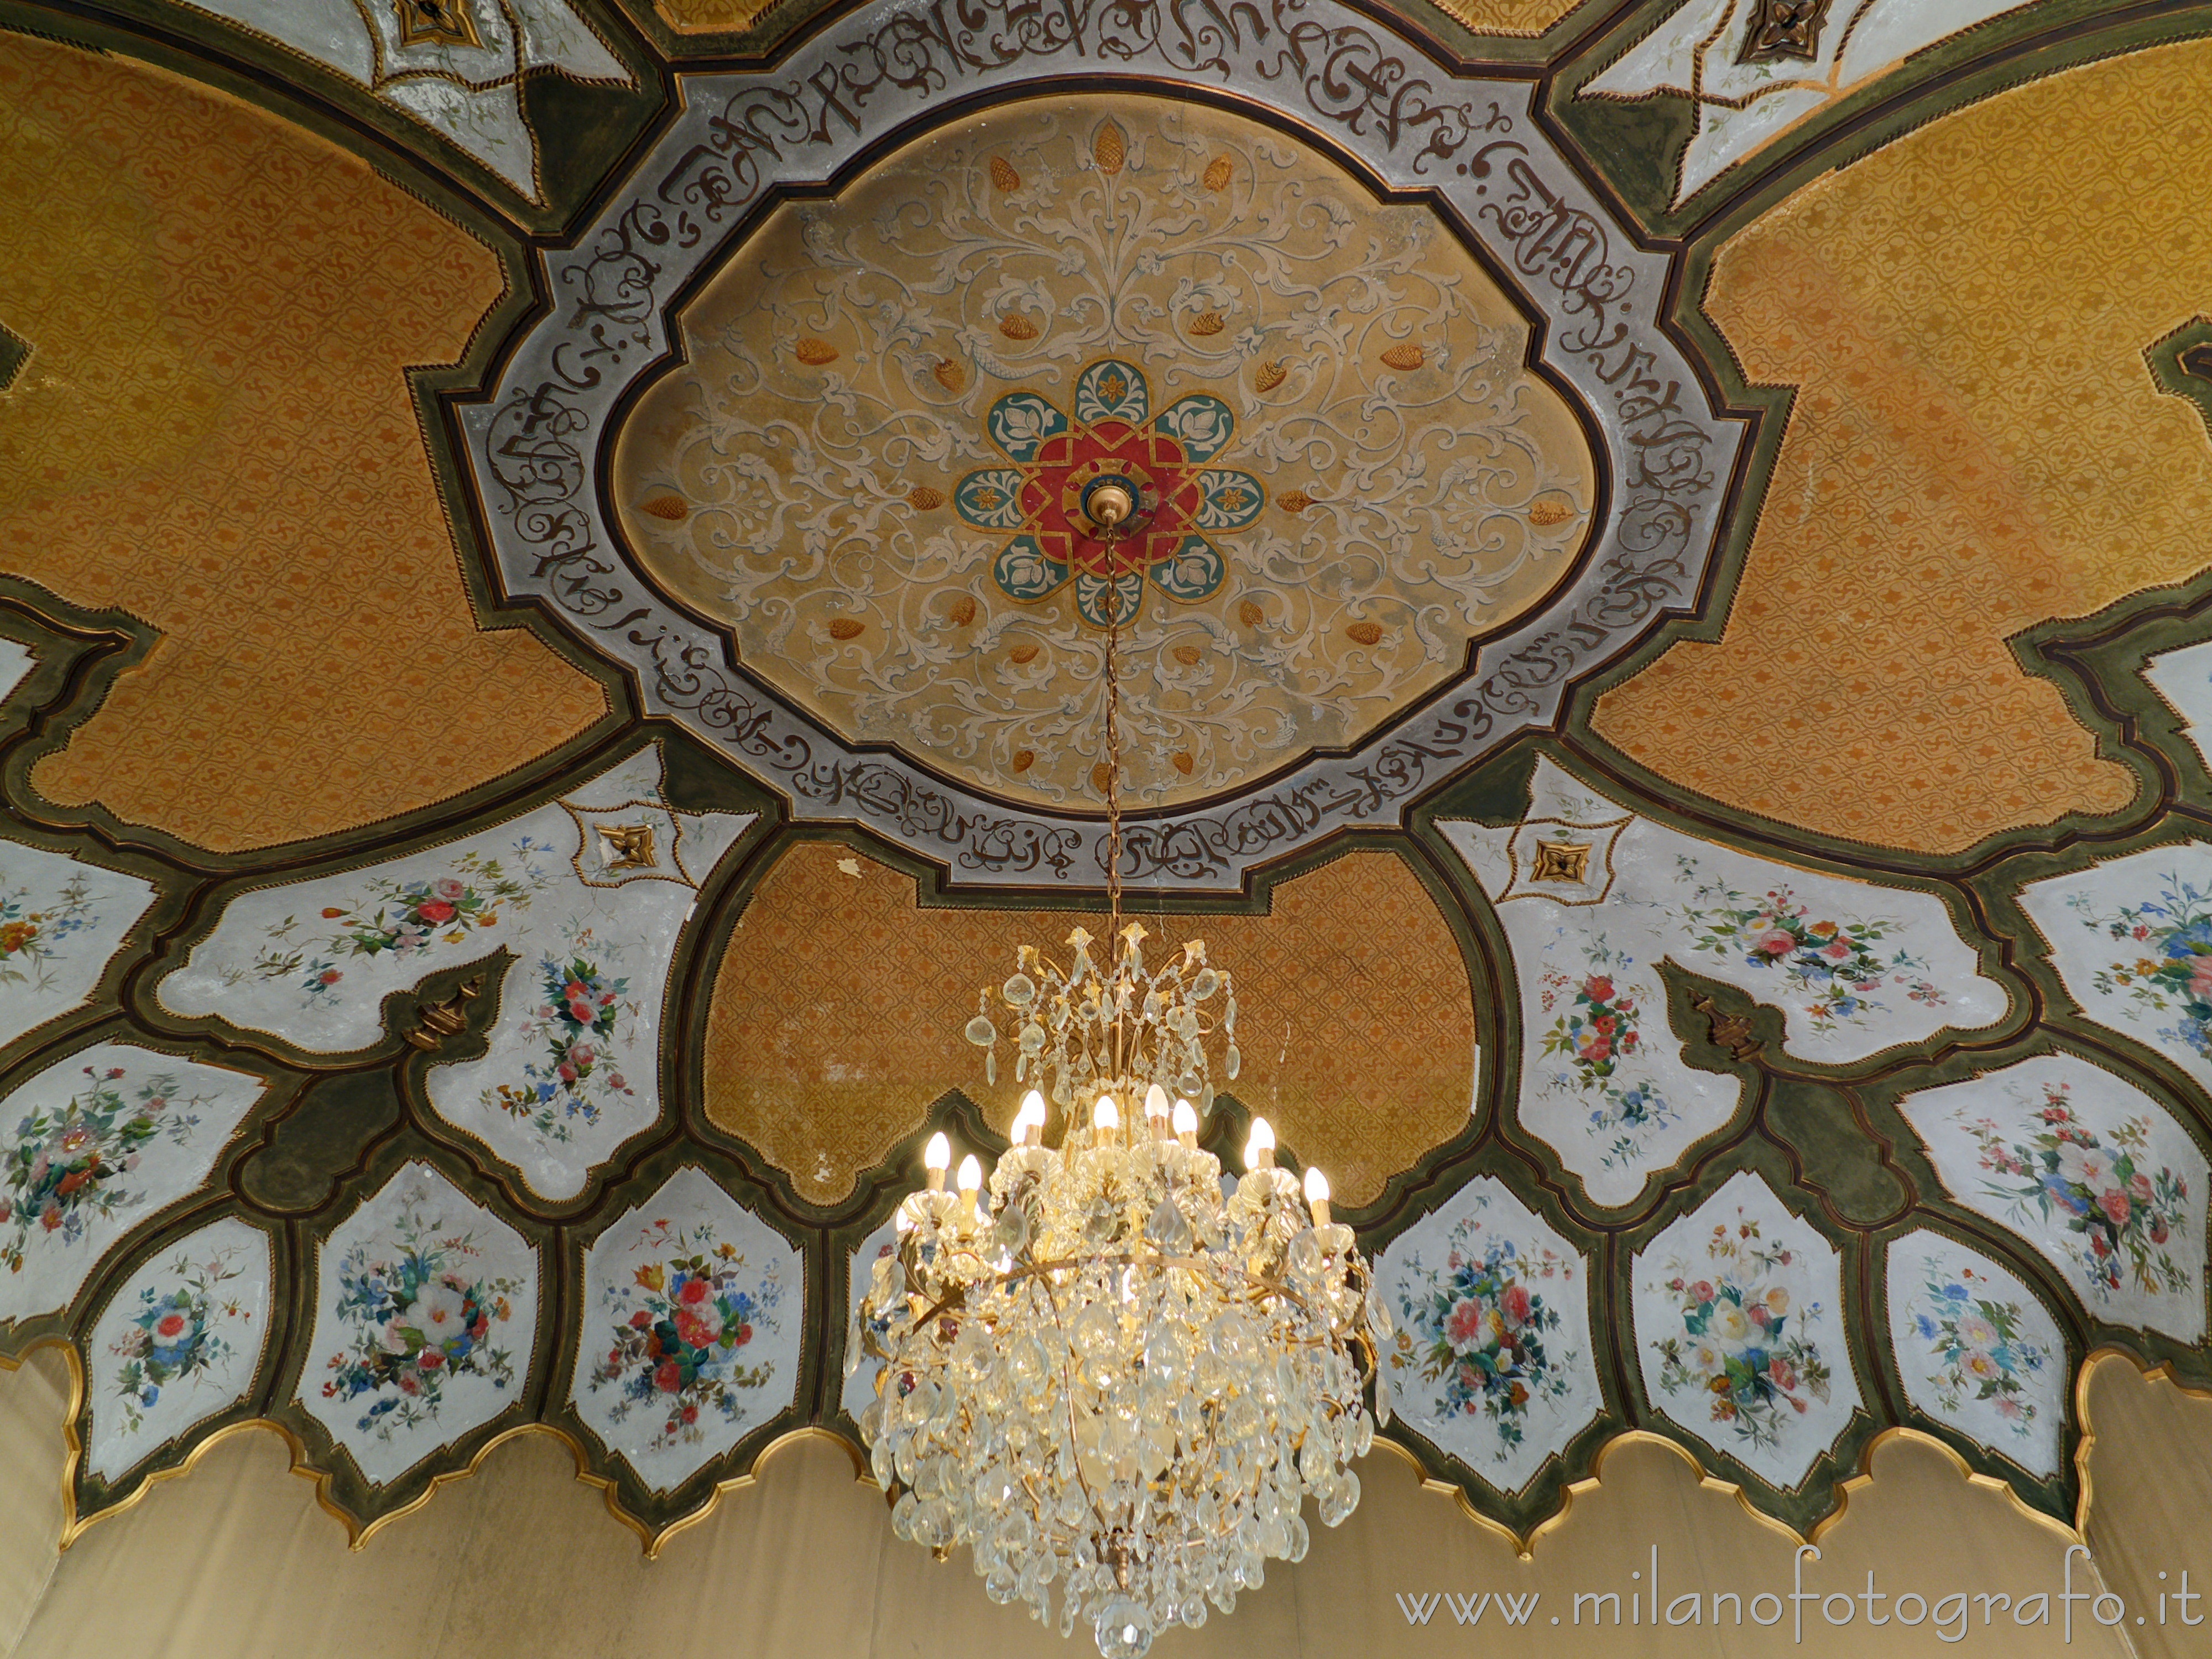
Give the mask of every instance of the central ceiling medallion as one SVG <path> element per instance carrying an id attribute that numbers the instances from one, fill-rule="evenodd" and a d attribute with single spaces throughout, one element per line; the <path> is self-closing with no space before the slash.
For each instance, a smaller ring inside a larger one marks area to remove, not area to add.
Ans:
<path id="1" fill-rule="evenodd" d="M 1228 444 L 1235 428 L 1235 414 L 1223 400 L 1205 393 L 1186 396 L 1154 415 L 1146 377 L 1135 365 L 1109 358 L 1086 367 L 1077 378 L 1073 421 L 1037 392 L 1021 392 L 1001 398 L 989 410 L 990 434 L 1015 467 L 980 470 L 963 477 L 954 497 L 961 516 L 977 528 L 1016 530 L 993 566 L 999 590 L 1015 601 L 1048 599 L 1074 577 L 1076 612 L 1094 628 L 1134 621 L 1146 580 L 1172 600 L 1192 602 L 1209 598 L 1221 587 L 1228 565 L 1207 534 L 1242 529 L 1257 519 L 1265 502 L 1265 487 L 1249 471 L 1206 465 Z M 1117 485 L 1132 503 L 1127 521 L 1109 540 L 1087 505 L 1096 489 Z"/>
<path id="2" fill-rule="evenodd" d="M 848 744 L 891 750 L 951 783 L 1032 807 L 1093 811 L 1103 629 L 1121 626 L 1129 803 L 1152 810 L 1226 797 L 1315 752 L 1353 749 L 1467 673 L 1470 648 L 1544 605 L 1574 574 L 1601 492 L 1583 426 L 1554 383 L 1529 368 L 1530 328 L 1516 303 L 1426 202 L 1386 202 L 1320 149 L 1237 113 L 1158 96 L 1096 93 L 1012 103 L 942 127 L 879 159 L 827 198 L 775 207 L 675 315 L 682 362 L 644 392 L 619 432 L 607 494 L 630 550 L 664 590 L 726 638 L 739 663 Z M 1086 490 L 1115 479 L 1134 503 L 1112 552 L 1083 507 Z"/>

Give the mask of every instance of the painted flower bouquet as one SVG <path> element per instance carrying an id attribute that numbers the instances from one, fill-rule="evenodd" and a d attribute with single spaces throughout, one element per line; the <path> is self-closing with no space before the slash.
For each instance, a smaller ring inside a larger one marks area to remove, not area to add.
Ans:
<path id="1" fill-rule="evenodd" d="M 2089 905 L 2086 895 L 2077 895 L 2069 902 L 2084 913 L 2085 925 L 2106 933 L 2110 939 L 2139 947 L 2142 954 L 2111 963 L 2094 975 L 2095 988 L 2107 995 L 2125 995 L 2160 1012 L 2178 1012 L 2179 1024 L 2159 1033 L 2212 1059 L 2212 896 L 2169 872 L 2158 898 L 2100 916 Z"/>
<path id="2" fill-rule="evenodd" d="M 365 897 L 323 908 L 319 918 L 336 927 L 319 951 L 291 946 L 301 922 L 289 915 L 267 930 L 270 945 L 256 957 L 252 972 L 262 980 L 297 977 L 307 1006 L 336 1003 L 347 973 L 342 963 L 356 957 L 410 957 L 436 943 L 461 945 L 477 930 L 496 927 L 507 912 L 525 909 L 550 881 L 534 859 L 553 848 L 526 836 L 515 842 L 511 861 L 488 856 L 475 848 L 461 854 L 446 874 L 404 881 L 378 875 L 368 879 Z"/>
<path id="3" fill-rule="evenodd" d="M 1717 881 L 1699 880 L 1680 915 L 1692 932 L 1692 950 L 1731 958 L 1778 975 L 1808 1000 L 1805 1010 L 1816 1030 L 1826 1032 L 1883 1010 L 1875 994 L 1893 976 L 1913 1000 L 1939 1006 L 1944 1000 L 1942 990 L 1926 980 L 1926 963 L 1904 949 L 1886 955 L 1875 950 L 1899 925 L 1887 919 L 1818 918 L 1786 885 L 1754 899 Z M 1695 879 L 1698 867 L 1686 858 L 1680 866 L 1682 879 Z"/>
<path id="4" fill-rule="evenodd" d="M 217 1313 L 235 1320 L 241 1311 L 239 1303 L 222 1298 L 218 1287 L 240 1272 L 223 1260 L 196 1267 L 180 1256 L 170 1270 L 180 1281 L 167 1290 L 150 1285 L 140 1292 L 140 1306 L 128 1328 L 110 1345 L 112 1356 L 122 1362 L 115 1372 L 114 1387 L 128 1430 L 135 1433 L 143 1426 L 144 1413 L 157 1404 L 164 1388 L 193 1380 L 230 1357 L 233 1346 L 222 1331 Z"/>
<path id="5" fill-rule="evenodd" d="M 710 1229 L 701 1228 L 689 1241 L 697 1251 L 637 1267 L 632 1283 L 616 1292 L 619 1321 L 613 1328 L 611 1346 L 592 1371 L 589 1385 L 594 1391 L 611 1387 L 620 1391 L 612 1416 L 621 1421 L 634 1407 L 659 1413 L 664 1419 L 652 1443 L 655 1449 L 704 1437 L 698 1425 L 702 1412 L 718 1412 L 726 1422 L 735 1422 L 743 1408 L 742 1391 L 763 1386 L 774 1372 L 773 1362 L 747 1365 L 743 1356 L 763 1320 L 771 1320 L 782 1288 L 773 1278 L 746 1289 L 744 1257 L 727 1243 L 712 1244 Z"/>
<path id="6" fill-rule="evenodd" d="M 1660 1384 L 1671 1394 L 1691 1390 L 1711 1395 L 1711 1420 L 1725 1423 L 1753 1447 L 1778 1445 L 1789 1413 L 1803 1414 L 1813 1401 L 1830 1399 L 1832 1373 L 1824 1356 L 1802 1328 L 1818 1306 L 1802 1308 L 1782 1273 L 1793 1262 L 1794 1251 L 1756 1245 L 1757 1224 L 1746 1223 L 1733 1240 L 1717 1228 L 1712 1257 L 1718 1277 L 1672 1277 L 1666 1287 L 1679 1298 L 1683 1332 L 1653 1343 L 1662 1362 Z M 1717 1269 L 1724 1261 L 1743 1270 L 1739 1277 Z"/>
<path id="7" fill-rule="evenodd" d="M 2058 1221 L 2069 1236 L 2069 1251 L 2096 1293 L 2107 1297 L 2120 1291 L 2130 1278 L 2143 1294 L 2191 1292 L 2192 1273 L 2167 1247 L 2175 1232 L 2185 1229 L 2186 1181 L 2166 1166 L 2150 1167 L 2148 1115 L 2125 1119 L 2103 1137 L 2080 1122 L 2065 1084 L 2045 1085 L 2043 1103 L 2033 1111 L 2035 1127 L 2023 1138 L 1984 1118 L 1969 1126 L 1979 1146 L 1981 1168 L 2002 1179 L 1988 1183 L 1987 1190 L 2023 1218 L 2031 1212 L 2045 1222 Z"/>
<path id="8" fill-rule="evenodd" d="M 514 1280 L 475 1278 L 468 1265 L 480 1253 L 467 1235 L 428 1239 L 410 1213 L 402 1224 L 399 1249 L 373 1256 L 367 1244 L 350 1249 L 341 1264 L 337 1314 L 352 1333 L 347 1350 L 331 1358 L 323 1395 L 348 1401 L 373 1396 L 357 1426 L 387 1441 L 397 1428 L 410 1428 L 434 1419 L 448 1379 L 462 1376 L 485 1376 L 500 1389 L 511 1384 L 515 1371 L 510 1353 L 490 1344 L 492 1327 L 511 1318 Z"/>
<path id="9" fill-rule="evenodd" d="M 1640 1009 L 1636 999 L 1610 969 L 1626 963 L 1600 937 L 1591 945 L 1588 971 L 1570 975 L 1553 969 L 1543 973 L 1540 1006 L 1547 1013 L 1565 1006 L 1540 1041 L 1543 1054 L 1565 1062 L 1548 1080 L 1553 1092 L 1571 1092 L 1594 1101 L 1589 1110 L 1588 1133 L 1614 1136 L 1602 1158 L 1608 1167 L 1634 1160 L 1640 1153 L 1640 1132 L 1672 1123 L 1676 1114 L 1651 1079 L 1622 1075 L 1621 1067 L 1640 1053 Z"/>
<path id="10" fill-rule="evenodd" d="M 32 984 L 35 974 L 40 989 L 46 985 L 46 969 L 57 949 L 70 935 L 96 922 L 88 878 L 76 873 L 50 899 L 34 901 L 34 889 L 22 886 L 0 894 L 0 984 Z"/>
<path id="11" fill-rule="evenodd" d="M 1987 1279 L 1962 1266 L 1955 1275 L 1929 1279 L 1925 1287 L 1929 1300 L 1913 1317 L 1920 1338 L 1930 1344 L 1939 1404 L 1956 1414 L 1969 1400 L 1986 1401 L 2022 1437 L 2030 1435 L 2038 1408 L 2028 1390 L 2030 1379 L 2043 1370 L 2049 1358 L 2043 1346 L 2026 1336 L 2019 1304 L 1992 1294 Z"/>
<path id="12" fill-rule="evenodd" d="M 0 1258 L 12 1272 L 21 1272 L 27 1247 L 34 1234 L 58 1235 L 63 1243 L 78 1242 L 93 1219 L 107 1217 L 138 1200 L 126 1179 L 138 1166 L 143 1150 L 161 1134 L 183 1143 L 199 1121 L 188 1109 L 171 1109 L 178 1079 L 167 1073 L 154 1075 L 125 1098 L 125 1068 L 86 1068 L 87 1085 L 59 1110 L 36 1109 L 18 1122 L 15 1142 L 0 1163 Z"/>
<path id="13" fill-rule="evenodd" d="M 1559 1330 L 1560 1316 L 1533 1284 L 1566 1275 L 1567 1265 L 1547 1249 L 1537 1258 L 1526 1257 L 1509 1237 L 1474 1237 L 1479 1224 L 1471 1218 L 1453 1230 L 1452 1249 L 1442 1271 L 1425 1268 L 1417 1255 L 1409 1263 L 1399 1297 L 1404 1318 L 1390 1361 L 1395 1367 L 1417 1366 L 1423 1380 L 1440 1385 L 1434 1406 L 1438 1418 L 1481 1413 L 1493 1421 L 1503 1453 L 1522 1440 L 1524 1415 L 1532 1400 L 1560 1397 L 1570 1386 L 1547 1346 L 1547 1334 Z"/>
<path id="14" fill-rule="evenodd" d="M 615 1066 L 611 1043 L 623 1014 L 636 1012 L 636 1004 L 626 1000 L 629 981 L 604 973 L 599 965 L 579 953 L 565 960 L 548 956 L 538 964 L 542 1000 L 527 1018 L 526 1033 L 547 1039 L 550 1049 L 544 1060 L 526 1063 L 521 1084 L 501 1084 L 482 1096 L 484 1105 L 530 1122 L 553 1140 L 569 1139 L 565 1119 L 580 1115 L 588 1123 L 597 1123 L 602 1105 L 590 1092 L 592 1086 L 617 1094 L 634 1095 L 635 1090 Z"/>
<path id="15" fill-rule="evenodd" d="M 1638 1043 L 1638 1008 L 1632 997 L 1617 987 L 1611 975 L 1593 972 L 1577 981 L 1566 981 L 1572 1002 L 1542 1039 L 1544 1053 L 1565 1056 L 1581 1076 L 1590 1080 L 1612 1078 L 1621 1058 L 1633 1053 Z"/>

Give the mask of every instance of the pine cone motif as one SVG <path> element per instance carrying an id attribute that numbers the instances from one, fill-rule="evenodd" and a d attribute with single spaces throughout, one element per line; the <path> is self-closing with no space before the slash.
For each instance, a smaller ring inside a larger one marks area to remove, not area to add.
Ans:
<path id="1" fill-rule="evenodd" d="M 1110 176 L 1117 174 L 1123 169 L 1127 156 L 1126 137 L 1116 123 L 1109 120 L 1099 128 L 1094 138 L 1093 149 L 1094 161 L 1101 172 Z"/>

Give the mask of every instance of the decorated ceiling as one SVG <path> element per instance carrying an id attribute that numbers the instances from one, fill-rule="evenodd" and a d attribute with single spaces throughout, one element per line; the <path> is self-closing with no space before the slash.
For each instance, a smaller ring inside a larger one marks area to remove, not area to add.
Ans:
<path id="1" fill-rule="evenodd" d="M 795 1431 L 854 1437 L 875 1375 L 847 1367 L 851 1309 L 933 1130 L 990 1157 L 1016 1104 L 961 1030 L 1023 945 L 1103 928 L 1109 854 L 1099 725 L 1110 647 L 1126 736 L 1125 906 L 1154 936 L 1203 937 L 1240 986 L 1243 1055 L 1203 1133 L 1224 1152 L 1264 1113 L 1291 1164 L 1326 1168 L 1401 1328 L 1379 1370 L 1398 1449 L 1522 1539 L 1631 1431 L 1667 1437 L 1764 1514 L 1809 1531 L 1887 1438 L 1918 1436 L 2062 1522 L 2082 1512 L 2083 1368 L 2107 1350 L 2204 1388 L 2212 1069 L 2211 217 L 2212 9 L 1987 0 L 1455 0 L 1238 5 L 376 0 L 360 5 L 0 3 L 0 1359 L 60 1347 L 73 1375 L 71 1531 L 125 1506 L 240 1425 L 269 1425 L 358 1536 L 524 1428 L 550 1431 L 645 1540 L 683 1525 Z M 1139 502 L 1116 546 L 1076 509 L 1110 475 Z"/>

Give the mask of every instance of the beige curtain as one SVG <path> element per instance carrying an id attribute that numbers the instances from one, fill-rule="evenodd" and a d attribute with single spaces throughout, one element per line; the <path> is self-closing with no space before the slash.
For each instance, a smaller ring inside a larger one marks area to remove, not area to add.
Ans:
<path id="1" fill-rule="evenodd" d="M 890 1535 L 884 1504 L 842 1447 L 819 1437 L 787 1441 L 764 1462 L 759 1477 L 649 1560 L 550 1436 L 523 1436 L 355 1551 L 274 1433 L 247 1430 L 212 1448 L 188 1476 L 156 1484 L 134 1509 L 93 1525 L 55 1562 L 67 1370 L 49 1353 L 0 1380 L 0 1460 L 10 1499 L 0 1514 L 0 1621 L 16 1659 L 254 1659 L 400 1654 L 416 1659 L 708 1650 L 804 1659 L 985 1659 L 1090 1652 L 1087 1632 L 1065 1644 L 1016 1610 L 992 1606 L 963 1557 L 941 1565 Z M 1335 1658 L 1364 1643 L 1378 1654 L 1464 1653 L 1507 1638 L 1499 1596 L 1535 1597 L 1516 1644 L 1549 1654 L 1857 1656 L 2001 1649 L 2007 1657 L 2201 1654 L 2204 1632 L 2156 1625 L 2159 1571 L 2212 1584 L 2212 1406 L 2109 1358 L 2090 1377 L 2096 1508 L 2089 1530 L 2112 1589 L 2130 1601 L 2130 1624 L 2107 1630 L 2079 1602 L 2069 1646 L 2054 1601 L 2047 1623 L 2021 1626 L 2002 1601 L 2059 1589 L 2066 1535 L 1923 1443 L 1893 1437 L 1803 1570 L 1808 1589 L 1858 1598 L 1871 1571 L 1887 1626 L 1871 1630 L 1863 1598 L 1840 1629 L 1806 1601 L 1801 1637 L 1787 1595 L 1796 1541 L 1656 1441 L 1618 1443 L 1566 1516 L 1537 1537 L 1530 1560 L 1386 1451 L 1366 1461 L 1360 1510 L 1296 1569 L 1277 1565 L 1231 1617 L 1160 1639 L 1162 1659 L 1273 1652 Z M 1965 1642 L 1941 1642 L 1935 1628 L 1957 1595 L 1993 1597 L 1964 1604 Z M 1912 1590 L 1928 1598 L 1927 1621 L 1901 1628 L 1895 1597 Z M 1649 1587 L 1655 1548 L 1663 1614 L 1701 1622 L 1653 1628 Z M 2102 1587 L 2077 1565 L 2076 1589 Z"/>

